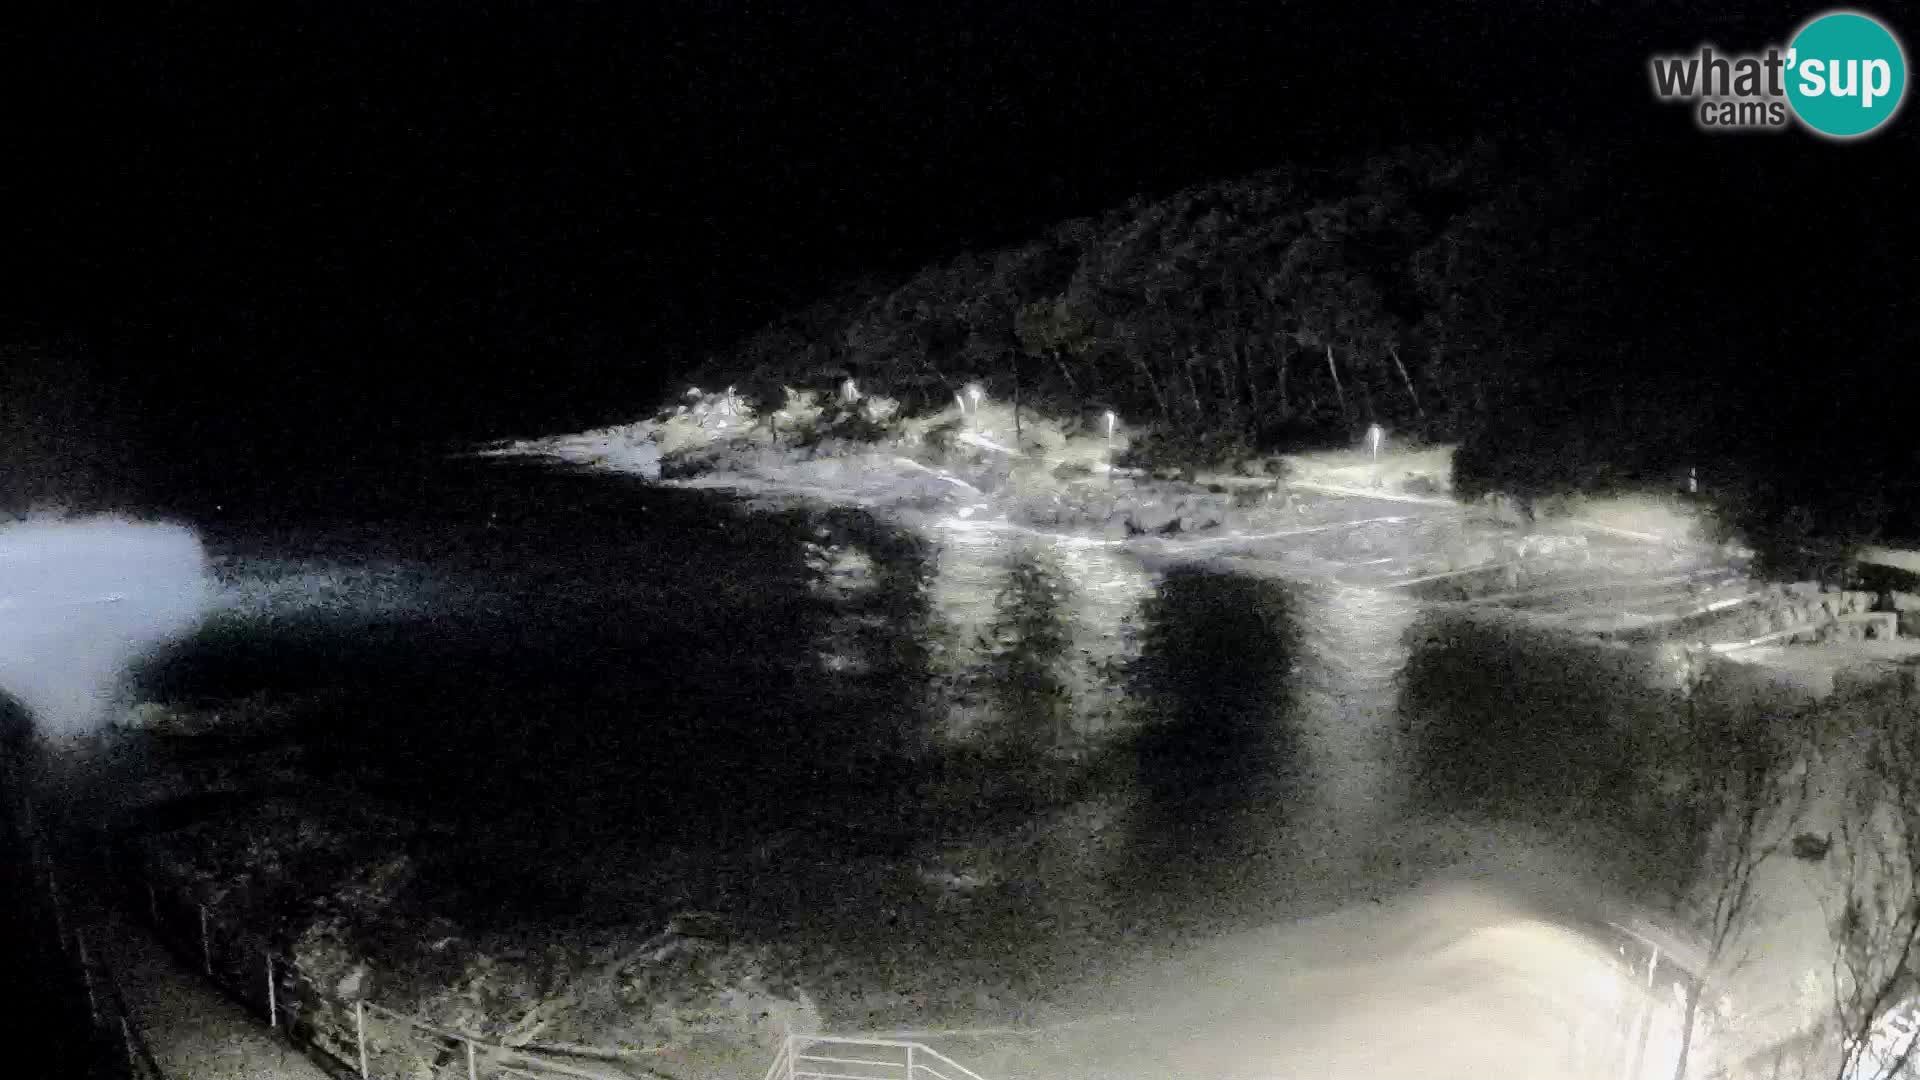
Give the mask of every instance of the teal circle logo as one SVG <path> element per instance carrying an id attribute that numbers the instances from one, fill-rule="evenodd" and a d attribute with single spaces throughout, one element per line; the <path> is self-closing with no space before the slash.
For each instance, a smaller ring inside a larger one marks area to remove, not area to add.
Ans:
<path id="1" fill-rule="evenodd" d="M 1815 132 L 1839 139 L 1864 135 L 1880 127 L 1896 113 L 1904 96 L 1906 68 L 1903 50 L 1894 35 L 1876 19 L 1854 12 L 1834 12 L 1819 16 L 1805 25 L 1790 43 L 1786 94 L 1797 117 Z"/>

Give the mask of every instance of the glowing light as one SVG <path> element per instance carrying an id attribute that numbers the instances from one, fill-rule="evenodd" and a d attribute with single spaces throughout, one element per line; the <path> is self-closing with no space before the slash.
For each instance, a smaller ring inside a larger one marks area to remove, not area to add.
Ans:
<path id="1" fill-rule="evenodd" d="M 1384 429 L 1377 423 L 1369 426 L 1365 435 L 1371 456 L 1377 461 L 1384 443 Z"/>
<path id="2" fill-rule="evenodd" d="M 1107 449 L 1105 466 L 1109 484 L 1112 480 L 1115 466 L 1113 441 L 1117 418 L 1113 411 L 1109 410 L 1104 413 L 1105 420 Z"/>
<path id="3" fill-rule="evenodd" d="M 210 609 L 214 588 L 209 564 L 197 536 L 181 526 L 98 517 L 94 518 L 19 522 L 0 529 L 0 608 L 18 608 L 24 613 L 0 620 L 0 688 L 31 709 L 42 731 L 65 735 L 84 735 L 101 727 L 126 669 L 147 651 L 191 632 Z"/>

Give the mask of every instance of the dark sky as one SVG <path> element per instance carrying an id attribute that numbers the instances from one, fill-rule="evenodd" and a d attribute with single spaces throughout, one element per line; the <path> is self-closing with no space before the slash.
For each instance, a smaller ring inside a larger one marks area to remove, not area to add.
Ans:
<path id="1" fill-rule="evenodd" d="M 1574 155 L 1617 177 L 1622 198 L 1673 243 L 1674 280 L 1700 283 L 1700 295 L 1674 300 L 1675 315 L 1749 322 L 1762 312 L 1818 329 L 1826 312 L 1782 310 L 1782 297 L 1807 297 L 1780 252 L 1818 253 L 1806 289 L 1849 297 L 1846 320 L 1858 331 L 1864 287 L 1902 295 L 1910 284 L 1912 113 L 1868 144 L 1840 147 L 1799 134 L 1712 139 L 1649 99 L 1645 56 L 1710 40 L 1745 46 L 1780 40 L 1815 8 L 1667 3 L 1048 3 L 1044 1 L 628 4 L 475 1 L 367 6 L 333 1 L 235 7 L 156 3 L 111 11 L 61 7 L 4 43 L 12 155 L 3 177 L 15 287 L 0 307 L 13 341 L 50 347 L 85 377 L 72 392 L 109 398 L 137 423 L 125 440 L 186 476 L 318 466 L 352 447 L 373 460 L 447 438 L 542 430 L 634 415 L 673 366 L 854 275 L 897 273 L 969 245 L 1018 241 L 1055 219 L 1269 165 L 1336 160 L 1402 143 L 1486 135 L 1542 160 Z"/>

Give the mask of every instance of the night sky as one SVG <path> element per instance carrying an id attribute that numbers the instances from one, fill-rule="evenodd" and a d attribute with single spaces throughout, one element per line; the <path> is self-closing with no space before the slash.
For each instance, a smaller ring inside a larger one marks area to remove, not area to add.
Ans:
<path id="1" fill-rule="evenodd" d="M 0 178 L 13 283 L 0 306 L 8 341 L 47 358 L 46 392 L 97 422 L 82 436 L 138 461 L 156 485 L 263 484 L 386 463 L 453 440 L 568 428 L 637 416 L 677 370 L 774 314 L 861 276 L 886 278 L 966 247 L 1019 242 L 1055 220 L 1269 165 L 1339 163 L 1403 143 L 1492 137 L 1522 162 L 1577 159 L 1617 180 L 1618 215 L 1657 246 L 1627 334 L 1672 346 L 1675 373 L 1773 382 L 1784 402 L 1841 391 L 1885 407 L 1889 357 L 1912 356 L 1914 116 L 1862 144 L 1834 145 L 1798 132 L 1713 138 L 1650 97 L 1646 56 L 1714 41 L 1745 48 L 1783 40 L 1815 7 L 1683 3 L 1235 4 L 1112 2 L 565 4 L 473 1 L 444 4 L 143 5 L 126 12 L 67 7 L 20 23 L 2 66 L 12 154 Z"/>

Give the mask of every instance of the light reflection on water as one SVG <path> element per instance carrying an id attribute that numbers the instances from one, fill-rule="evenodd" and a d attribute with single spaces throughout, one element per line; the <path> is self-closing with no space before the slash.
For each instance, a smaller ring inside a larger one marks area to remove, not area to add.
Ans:
<path id="1" fill-rule="evenodd" d="M 1407 661 L 1407 635 L 1420 607 L 1402 591 L 1331 584 L 1289 584 L 1282 587 L 1298 601 L 1292 608 L 1301 634 L 1290 685 L 1294 699 L 1287 711 L 1302 740 L 1309 807 L 1325 820 L 1356 828 L 1394 813 L 1404 786 L 1393 774 L 1393 726 L 1398 676 Z M 1122 663 L 1133 656 L 1138 643 L 1128 630 L 1162 576 L 1120 544 L 1094 539 L 1046 535 L 997 522 L 948 517 L 934 524 L 937 573 L 930 587 L 934 606 L 961 642 L 974 642 L 994 615 L 994 597 L 1015 552 L 1038 552 L 1061 574 L 1070 602 L 1068 622 L 1078 662 L 1086 669 L 1083 688 L 1118 693 L 1096 665 Z"/>
<path id="2" fill-rule="evenodd" d="M 1307 753 L 1310 781 L 1305 790 L 1313 810 L 1353 831 L 1365 831 L 1399 812 L 1405 785 L 1395 773 L 1396 747 L 1394 722 L 1399 676 L 1408 661 L 1408 632 L 1419 610 L 1415 601 L 1399 591 L 1332 586 L 1309 589 L 1301 622 L 1302 658 L 1298 690 L 1304 707 L 1300 711 L 1303 748 Z"/>
<path id="3" fill-rule="evenodd" d="M 1672 695 L 1643 656 L 1457 605 L 1425 603 L 1408 590 L 1341 583 L 1333 574 L 1291 574 L 1273 551 L 1256 560 L 1226 555 L 1181 563 L 1134 545 L 1044 534 L 1002 522 L 950 518 L 927 525 L 935 553 L 928 598 L 935 619 L 950 630 L 958 666 L 979 662 L 981 631 L 993 624 L 1010 565 L 1036 561 L 1064 585 L 1066 631 L 1073 644 L 1075 723 L 1081 733 L 1097 736 L 1113 722 L 1172 722 L 1160 751 L 1177 776 L 1156 782 L 1147 758 L 1137 765 L 1149 790 L 1159 783 L 1163 794 L 1218 784 L 1243 790 L 1236 807 L 1207 810 L 1240 834 L 1234 847 L 1332 880 L 1364 866 L 1375 840 L 1388 841 L 1412 816 L 1469 813 L 1533 827 L 1544 814 L 1583 813 L 1614 828 L 1642 829 L 1662 811 L 1636 791 L 1645 765 L 1663 744 Z M 1207 716 L 1245 715 L 1277 740 L 1270 748 L 1214 726 Z M 1210 765 L 1179 760 L 1179 746 L 1218 739 L 1239 747 Z"/>
<path id="4" fill-rule="evenodd" d="M 1124 662 L 1132 646 L 1126 627 L 1154 587 L 1154 576 L 1121 546 L 1089 538 L 1052 536 L 998 522 L 951 517 L 932 522 L 928 529 L 936 547 L 935 572 L 929 588 L 932 607 L 958 654 L 952 661 L 956 668 L 979 662 L 978 640 L 996 616 L 996 599 L 1014 558 L 1024 552 L 1038 558 L 1042 566 L 1058 573 L 1066 602 L 1064 619 L 1071 644 L 1076 726 L 1084 733 L 1097 732 L 1119 706 L 1120 689 L 1107 674 L 1112 666 Z"/>

